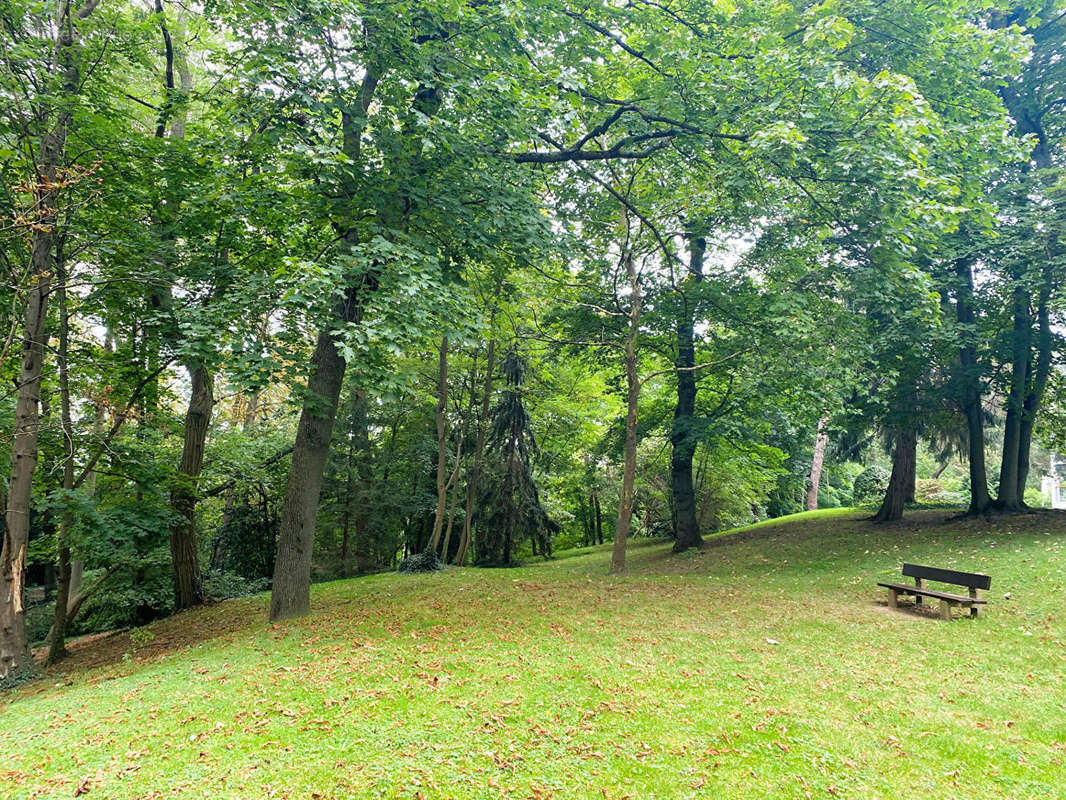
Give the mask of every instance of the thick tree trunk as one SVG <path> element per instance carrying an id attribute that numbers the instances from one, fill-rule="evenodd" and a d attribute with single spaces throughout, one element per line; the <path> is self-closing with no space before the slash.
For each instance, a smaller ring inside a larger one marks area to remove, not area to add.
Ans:
<path id="1" fill-rule="evenodd" d="M 171 507 L 178 520 L 171 530 L 171 547 L 175 609 L 179 611 L 202 604 L 204 599 L 198 555 L 195 518 L 198 480 L 202 469 L 205 444 L 213 408 L 213 380 L 207 368 L 202 362 L 192 362 L 187 367 L 191 381 L 191 392 L 185 420 L 183 450 L 171 497 Z"/>
<path id="2" fill-rule="evenodd" d="M 309 613 L 311 569 L 315 522 L 333 427 L 346 365 L 338 351 L 332 335 L 333 328 L 362 320 L 362 292 L 372 292 L 376 287 L 375 277 L 368 275 L 360 286 L 349 287 L 334 309 L 333 322 L 320 330 L 312 357 L 305 404 L 302 409 L 281 514 L 278 546 L 271 596 L 270 619 L 276 620 Z M 351 108 L 343 111 L 341 120 L 342 148 L 354 170 L 361 162 L 361 145 L 368 112 L 381 76 L 378 66 L 370 63 L 363 77 L 357 101 Z M 338 224 L 347 245 L 359 243 L 355 229 Z"/>
<path id="3" fill-rule="evenodd" d="M 818 509 L 818 497 L 826 447 L 828 440 L 828 435 L 825 430 L 828 421 L 828 417 L 822 417 L 817 424 L 815 443 L 813 453 L 811 470 L 809 476 L 809 484 L 806 501 L 806 509 L 810 511 Z"/>
<path id="4" fill-rule="evenodd" d="M 905 504 L 912 504 L 916 503 L 916 453 L 914 457 L 910 458 L 907 463 L 904 478 L 904 500 Z"/>
<path id="5" fill-rule="evenodd" d="M 270 619 L 274 621 L 309 613 L 311 565 L 315 523 L 329 447 L 346 365 L 338 350 L 332 334 L 333 324 L 320 331 L 311 363 L 312 371 L 307 384 L 307 399 L 301 412 L 281 514 L 278 547 L 271 596 Z M 362 315 L 357 289 L 350 289 L 334 311 L 338 323 L 360 322 Z"/>
<path id="6" fill-rule="evenodd" d="M 1024 407 L 1030 375 L 1032 332 L 1032 322 L 1029 306 L 1029 291 L 1023 284 L 1021 276 L 1015 276 L 1012 368 L 1009 394 L 1007 400 L 999 488 L 996 506 L 1002 511 L 1019 511 L 1023 509 L 1023 499 L 1018 490 L 1019 460 L 1021 448 Z"/>
<path id="7" fill-rule="evenodd" d="M 913 430 L 903 429 L 897 431 L 892 473 L 883 503 L 874 518 L 875 521 L 894 521 L 902 519 L 908 491 L 908 484 L 915 469 L 917 437 Z"/>
<path id="8" fill-rule="evenodd" d="M 636 464 L 638 410 L 640 390 L 640 381 L 637 372 L 637 345 L 642 305 L 641 289 L 632 254 L 627 252 L 624 256 L 630 290 L 630 300 L 629 327 L 624 352 L 624 357 L 627 385 L 627 409 L 625 433 L 624 464 L 616 528 L 609 573 L 616 575 L 626 570 L 626 548 L 631 525 Z"/>
<path id="9" fill-rule="evenodd" d="M 434 551 L 438 549 L 443 528 L 447 499 L 447 430 L 446 417 L 448 389 L 447 383 L 448 371 L 448 336 L 443 336 L 440 346 L 438 392 L 435 417 L 438 451 L 436 471 L 436 480 L 437 500 L 430 546 Z"/>
<path id="10" fill-rule="evenodd" d="M 1025 397 L 1019 435 L 1017 478 L 1017 494 L 1021 504 L 1025 506 L 1024 495 L 1030 467 L 1032 435 L 1051 372 L 1051 354 L 1053 341 L 1049 310 L 1052 277 L 1050 263 L 1045 263 L 1042 273 L 1043 282 L 1039 292 L 1037 320 L 1036 364 L 1027 387 L 1027 392 Z"/>
<path id="11" fill-rule="evenodd" d="M 975 323 L 972 263 L 967 259 L 959 259 L 956 263 L 956 273 L 958 278 L 956 300 L 956 318 L 962 330 L 962 341 L 959 352 L 962 387 L 962 406 L 967 421 L 968 439 L 968 454 L 971 498 L 968 514 L 981 514 L 987 511 L 991 504 L 986 471 L 984 423 L 980 371 L 977 361 L 974 325 Z"/>
<path id="12" fill-rule="evenodd" d="M 699 548 L 703 545 L 696 512 L 695 492 L 693 482 L 693 459 L 699 439 L 695 414 L 697 388 L 695 372 L 694 322 L 696 303 L 681 291 L 676 322 L 677 354 L 677 399 L 671 433 L 671 484 L 675 521 L 675 535 L 674 552 L 680 552 L 692 547 Z M 692 236 L 690 240 L 690 258 L 685 285 L 701 282 L 706 241 L 702 236 Z"/>

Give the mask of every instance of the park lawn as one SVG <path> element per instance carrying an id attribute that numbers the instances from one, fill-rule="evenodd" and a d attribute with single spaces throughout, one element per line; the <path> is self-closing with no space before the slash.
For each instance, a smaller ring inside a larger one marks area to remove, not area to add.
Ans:
<path id="1" fill-rule="evenodd" d="M 456 569 L 424 576 L 383 575 L 315 586 L 312 618 L 268 626 L 265 596 L 231 601 L 156 623 L 151 641 L 122 634 L 83 644 L 65 667 L 0 698 L 0 797 L 201 798 L 805 798 L 1066 798 L 1066 514 L 1052 512 L 991 520 L 951 520 L 949 511 L 917 511 L 900 524 L 874 526 L 855 512 L 814 513 L 715 538 L 702 552 L 672 555 L 667 542 L 633 542 L 628 576 L 606 577 L 607 547 L 510 570 Z M 990 601 L 982 617 L 945 623 L 911 612 L 887 610 L 877 581 L 897 576 L 903 560 L 992 574 Z"/>

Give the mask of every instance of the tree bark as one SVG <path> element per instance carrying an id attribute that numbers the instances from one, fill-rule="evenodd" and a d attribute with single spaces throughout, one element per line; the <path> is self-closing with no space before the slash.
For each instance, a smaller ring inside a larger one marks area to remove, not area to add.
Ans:
<path id="1" fill-rule="evenodd" d="M 636 463 L 638 410 L 640 390 L 640 381 L 637 372 L 637 346 L 642 306 L 641 288 L 632 253 L 627 251 L 623 254 L 630 291 L 630 307 L 628 332 L 624 349 L 624 357 L 627 385 L 627 409 L 625 433 L 624 464 L 616 528 L 609 573 L 622 574 L 626 568 L 626 550 L 632 516 Z"/>
<path id="2" fill-rule="evenodd" d="M 69 313 L 66 288 L 67 274 L 61 238 L 55 244 L 55 255 L 59 325 L 58 363 L 61 409 L 61 426 L 64 444 L 62 488 L 68 492 L 74 489 L 74 448 L 69 376 Z M 57 590 L 53 623 L 48 637 L 49 645 L 46 664 L 50 665 L 56 663 L 66 655 L 65 639 L 67 634 L 69 605 L 71 595 L 73 574 L 71 557 L 70 534 L 73 522 L 70 511 L 64 513 L 60 522 L 57 541 L 58 573 Z"/>
<path id="3" fill-rule="evenodd" d="M 811 469 L 809 476 L 809 485 L 806 502 L 806 509 L 810 511 L 818 509 L 818 495 L 828 436 L 825 430 L 829 418 L 823 416 L 818 422 Z"/>
<path id="4" fill-rule="evenodd" d="M 178 519 L 171 531 L 171 547 L 175 609 L 179 611 L 204 603 L 203 587 L 198 555 L 195 516 L 197 497 L 197 485 L 203 464 L 205 444 L 213 408 L 213 379 L 206 365 L 198 360 L 187 365 L 191 383 L 191 392 L 185 420 L 183 450 L 171 497 L 171 507 Z"/>
<path id="5" fill-rule="evenodd" d="M 279 524 L 278 548 L 271 594 L 270 620 L 276 620 L 310 613 L 311 564 L 315 523 L 330 442 L 346 365 L 337 348 L 332 332 L 334 327 L 361 322 L 363 306 L 362 292 L 371 292 L 377 287 L 374 275 L 367 275 L 361 285 L 348 287 L 334 305 L 332 322 L 319 331 L 312 359 L 306 397 L 301 413 Z M 355 169 L 361 162 L 361 145 L 368 112 L 381 76 L 378 66 L 370 63 L 363 78 L 357 100 L 351 108 L 343 110 L 341 122 L 342 149 Z M 345 243 L 353 246 L 358 243 L 357 231 L 339 222 L 337 226 Z"/>
<path id="6" fill-rule="evenodd" d="M 956 273 L 958 280 L 956 292 L 956 318 L 960 326 L 962 339 L 959 350 L 962 404 L 967 423 L 968 439 L 968 455 L 971 498 L 968 513 L 973 515 L 985 513 L 992 504 L 987 481 L 983 408 L 979 366 L 977 361 L 972 262 L 968 259 L 959 259 L 956 263 Z"/>
<path id="7" fill-rule="evenodd" d="M 311 565 L 315 523 L 324 474 L 346 364 L 338 350 L 332 334 L 332 325 L 319 332 L 311 363 L 312 371 L 307 383 L 307 399 L 302 409 L 281 513 L 278 549 L 271 595 L 270 619 L 274 621 L 309 613 Z M 340 325 L 361 321 L 362 309 L 357 289 L 349 289 L 343 300 L 336 305 L 333 316 Z"/>
<path id="8" fill-rule="evenodd" d="M 34 198 L 36 206 L 30 257 L 30 274 L 33 284 L 27 292 L 23 321 L 23 344 L 16 396 L 11 463 L 3 539 L 0 549 L 0 681 L 18 676 L 32 668 L 25 623 L 24 592 L 26 559 L 33 480 L 38 457 L 38 420 L 48 298 L 51 290 L 52 263 L 59 191 L 57 173 L 63 161 L 71 110 L 67 104 L 78 92 L 79 72 L 73 61 L 74 17 L 85 19 L 96 5 L 84 5 L 73 15 L 70 3 L 60 3 L 56 21 L 55 51 L 59 82 L 60 105 L 55 110 L 55 124 L 42 136 L 37 168 Z"/>
<path id="9" fill-rule="evenodd" d="M 1032 350 L 1033 338 L 1032 297 L 1023 268 L 1014 272 L 1014 322 L 1011 384 L 1008 398 L 1000 476 L 1000 484 L 995 506 L 1001 511 L 1020 511 L 1025 509 L 1024 490 L 1028 475 L 1032 432 L 1050 369 L 1051 334 L 1049 320 L 1044 320 L 1053 284 L 1051 277 L 1051 264 L 1058 249 L 1058 237 L 1052 232 L 1052 241 L 1041 271 L 1042 283 L 1037 312 L 1037 353 L 1034 367 Z M 1032 108 L 1029 100 L 1018 92 L 1015 86 L 1007 84 L 1000 87 L 1000 93 L 1020 135 L 1031 135 L 1035 144 L 1025 171 L 1034 168 L 1042 174 L 1035 177 L 1035 185 L 1049 186 L 1048 172 L 1053 166 L 1048 134 L 1043 122 L 1047 107 Z"/>
<path id="10" fill-rule="evenodd" d="M 438 550 L 446 511 L 447 497 L 447 428 L 446 419 L 448 388 L 447 382 L 448 372 L 448 336 L 443 336 L 440 343 L 438 392 L 435 417 L 438 451 L 436 471 L 436 480 L 437 500 L 430 546 L 434 551 Z"/>
<path id="11" fill-rule="evenodd" d="M 495 340 L 490 339 L 487 346 L 485 376 L 480 413 L 477 421 L 478 429 L 474 454 L 467 480 L 466 505 L 462 534 L 454 563 L 461 566 L 465 563 L 466 556 L 471 542 L 472 530 L 472 523 L 483 462 L 488 420 L 491 402 L 495 364 Z"/>
<path id="12" fill-rule="evenodd" d="M 1023 284 L 1021 275 L 1016 275 L 1013 297 L 1014 315 L 1012 361 L 1010 388 L 1007 400 L 999 488 L 996 505 L 1002 511 L 1023 511 L 1022 498 L 1019 493 L 1019 464 L 1022 436 L 1022 422 L 1029 378 L 1031 359 L 1032 322 L 1029 306 L 1029 293 Z"/>
<path id="13" fill-rule="evenodd" d="M 675 518 L 675 538 L 673 552 L 681 552 L 690 548 L 700 548 L 703 544 L 697 517 L 693 473 L 693 459 L 699 440 L 695 410 L 697 391 L 695 364 L 694 324 L 696 304 L 681 289 L 676 324 L 677 352 L 677 399 L 671 433 L 671 485 Z M 706 239 L 701 236 L 691 236 L 690 241 L 690 258 L 684 287 L 702 281 Z"/>
<path id="14" fill-rule="evenodd" d="M 593 497 L 595 508 L 596 542 L 599 545 L 604 545 L 603 522 L 602 510 L 598 492 L 594 492 Z"/>
<path id="15" fill-rule="evenodd" d="M 883 503 L 873 519 L 877 521 L 894 521 L 902 519 L 908 488 L 909 476 L 913 475 L 915 467 L 917 437 L 914 429 L 901 429 L 897 431 L 892 473 Z"/>
<path id="16" fill-rule="evenodd" d="M 1042 284 L 1038 294 L 1036 357 L 1035 369 L 1031 370 L 1031 379 L 1028 383 L 1020 425 L 1018 453 L 1017 482 L 1017 493 L 1020 503 L 1025 507 L 1024 494 L 1030 468 L 1032 436 L 1037 416 L 1041 407 L 1051 372 L 1051 356 L 1053 340 L 1050 318 L 1051 287 L 1053 279 L 1050 262 L 1045 262 L 1042 272 Z"/>
<path id="17" fill-rule="evenodd" d="M 370 572 L 378 567 L 377 556 L 370 539 L 370 509 L 369 501 L 373 478 L 373 466 L 371 462 L 371 447 L 368 406 L 365 390 L 357 390 L 355 428 L 353 435 L 355 447 L 354 451 L 356 482 L 356 506 L 354 522 L 354 546 L 356 570 L 360 573 Z"/>

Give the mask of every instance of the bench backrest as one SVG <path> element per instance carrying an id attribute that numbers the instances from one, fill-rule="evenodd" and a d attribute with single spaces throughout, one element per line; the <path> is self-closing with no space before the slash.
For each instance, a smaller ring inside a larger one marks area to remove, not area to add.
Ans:
<path id="1" fill-rule="evenodd" d="M 930 580 L 973 588 L 986 590 L 990 588 L 991 577 L 987 575 L 963 572 L 913 564 L 904 564 L 902 570 L 904 576 L 921 579 Z"/>

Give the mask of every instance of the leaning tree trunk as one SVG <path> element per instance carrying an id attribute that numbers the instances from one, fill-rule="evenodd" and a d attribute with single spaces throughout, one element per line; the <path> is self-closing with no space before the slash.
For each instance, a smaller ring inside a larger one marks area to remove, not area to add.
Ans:
<path id="1" fill-rule="evenodd" d="M 330 442 L 346 365 L 337 348 L 332 331 L 362 320 L 363 293 L 375 291 L 377 278 L 368 274 L 361 285 L 348 287 L 335 305 L 331 321 L 318 334 L 307 385 L 307 398 L 302 409 L 279 524 L 279 538 L 271 596 L 270 619 L 276 620 L 310 613 L 311 563 L 315 523 Z M 354 170 L 361 164 L 362 137 L 369 109 L 381 76 L 378 66 L 371 63 L 364 74 L 357 99 L 353 106 L 343 111 L 341 121 L 342 149 Z M 358 235 L 354 228 L 347 228 L 342 237 L 347 245 L 357 245 Z"/>
<path id="2" fill-rule="evenodd" d="M 828 422 L 828 417 L 822 417 L 818 422 L 811 469 L 809 477 L 809 486 L 806 501 L 806 509 L 810 511 L 818 509 L 818 497 L 826 447 L 829 439 L 825 429 Z"/>
<path id="3" fill-rule="evenodd" d="M 48 298 L 51 288 L 51 264 L 53 217 L 35 233 L 31 261 L 35 283 L 28 293 L 24 317 L 23 350 L 16 397 L 15 420 L 3 544 L 0 554 L 0 680 L 28 670 L 31 664 L 26 631 L 23 598 L 33 480 L 38 454 L 38 414 Z"/>
<path id="4" fill-rule="evenodd" d="M 894 521 L 902 519 L 903 512 L 907 497 L 909 484 L 915 468 L 917 438 L 914 429 L 901 429 L 897 432 L 891 477 L 883 503 L 874 518 L 875 521 Z"/>
<path id="5" fill-rule="evenodd" d="M 278 547 L 271 596 L 270 619 L 277 620 L 309 613 L 311 566 L 315 522 L 336 412 L 346 365 L 338 350 L 332 332 L 336 323 L 320 330 L 311 363 L 312 371 L 307 384 L 307 400 L 301 412 L 281 514 Z M 357 290 L 351 289 L 336 307 L 334 315 L 338 323 L 359 322 L 362 315 Z"/>
<path id="6" fill-rule="evenodd" d="M 73 15 L 70 3 L 63 3 L 56 21 L 55 62 L 59 70 L 60 107 L 55 110 L 55 125 L 42 136 L 35 185 L 35 210 L 30 259 L 30 274 L 34 283 L 27 293 L 23 321 L 23 345 L 16 394 L 11 462 L 3 541 L 0 551 L 0 681 L 17 676 L 31 669 L 23 599 L 33 481 L 38 455 L 38 417 L 48 299 L 51 288 L 53 250 L 59 190 L 58 170 L 64 158 L 67 130 L 71 117 L 69 104 L 78 91 L 80 73 L 73 62 L 74 18 L 83 19 L 96 7 L 95 3 L 85 4 Z"/>
<path id="7" fill-rule="evenodd" d="M 700 548 L 703 544 L 698 524 L 693 476 L 693 458 L 699 439 L 696 427 L 695 409 L 697 390 L 695 371 L 694 323 L 696 304 L 681 291 L 676 322 L 677 352 L 677 398 L 671 432 L 671 486 L 675 516 L 675 535 L 674 552 L 680 552 L 693 547 Z M 706 240 L 700 236 L 690 238 L 690 257 L 687 276 L 684 282 L 685 286 L 701 282 Z"/>
<path id="8" fill-rule="evenodd" d="M 624 256 L 631 293 L 631 302 L 628 333 L 624 351 L 624 356 L 627 385 L 627 410 L 625 434 L 624 464 L 616 528 L 609 573 L 616 575 L 626 570 L 626 550 L 632 515 L 636 465 L 638 409 L 640 385 L 637 369 L 637 344 L 642 302 L 639 280 L 632 254 L 627 252 Z"/>
<path id="9" fill-rule="evenodd" d="M 213 380 L 207 368 L 202 362 L 191 362 L 187 367 L 191 381 L 191 392 L 185 420 L 183 450 L 171 497 L 171 507 L 177 519 L 171 530 L 171 548 L 175 610 L 182 610 L 202 604 L 204 599 L 202 580 L 198 556 L 195 517 L 197 497 L 197 483 L 202 469 L 205 445 L 213 407 Z"/>

